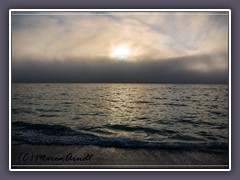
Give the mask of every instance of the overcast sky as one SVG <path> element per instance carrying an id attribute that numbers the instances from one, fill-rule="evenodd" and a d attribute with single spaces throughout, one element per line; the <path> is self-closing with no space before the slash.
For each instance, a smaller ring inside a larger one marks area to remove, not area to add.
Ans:
<path id="1" fill-rule="evenodd" d="M 228 12 L 64 12 L 13 12 L 12 19 L 12 72 L 13 82 L 110 82 L 171 83 L 228 83 Z"/>

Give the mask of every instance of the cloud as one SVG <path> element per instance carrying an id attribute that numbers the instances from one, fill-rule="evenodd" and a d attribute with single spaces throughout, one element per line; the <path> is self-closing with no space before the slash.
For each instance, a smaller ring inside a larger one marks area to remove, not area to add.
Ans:
<path id="1" fill-rule="evenodd" d="M 94 13 L 84 12 L 86 13 L 73 13 L 73 15 L 12 15 L 12 55 L 13 77 L 14 81 L 18 82 L 26 80 L 33 81 L 34 77 L 38 81 L 47 81 L 44 74 L 48 74 L 50 79 L 57 81 L 65 80 L 74 81 L 107 81 L 120 80 L 137 82 L 142 80 L 158 82 L 172 81 L 181 82 L 200 82 L 202 77 L 206 82 L 212 78 L 211 82 L 227 82 L 228 60 L 228 15 L 207 14 L 201 15 L 197 12 L 189 15 L 170 14 L 153 12 L 152 14 L 148 12 L 139 14 L 127 13 Z M 120 45 L 126 45 L 131 51 L 131 62 L 117 62 L 112 59 L 111 55 L 113 50 Z M 29 75 L 35 75 L 32 77 L 26 77 Z M 145 72 L 146 76 L 140 75 Z M 178 73 L 182 75 L 177 77 Z M 37 71 L 41 76 L 37 75 Z"/>
<path id="2" fill-rule="evenodd" d="M 69 82 L 73 83 L 84 82 L 105 82 L 128 83 L 202 83 L 228 83 L 228 75 L 227 64 L 220 66 L 215 63 L 217 56 L 211 57 L 207 55 L 203 55 L 201 56 L 187 56 L 179 58 L 165 59 L 160 61 L 152 60 L 137 62 L 112 61 L 108 60 L 94 60 L 90 61 L 86 60 L 73 59 L 66 61 L 31 61 L 19 62 L 13 65 L 13 82 L 40 82 L 44 83 L 51 82 Z M 218 59 L 217 62 L 223 61 L 222 59 Z"/>

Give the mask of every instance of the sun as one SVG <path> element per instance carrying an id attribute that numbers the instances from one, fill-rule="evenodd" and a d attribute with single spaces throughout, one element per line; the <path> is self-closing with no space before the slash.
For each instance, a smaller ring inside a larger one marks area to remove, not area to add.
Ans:
<path id="1" fill-rule="evenodd" d="M 129 47 L 122 45 L 120 46 L 118 46 L 112 49 L 111 53 L 111 57 L 118 60 L 129 60 L 129 59 L 131 55 L 131 51 Z"/>

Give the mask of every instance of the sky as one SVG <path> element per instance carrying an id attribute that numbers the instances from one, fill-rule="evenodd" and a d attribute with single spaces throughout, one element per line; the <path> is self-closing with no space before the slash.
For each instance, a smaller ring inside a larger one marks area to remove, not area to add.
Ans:
<path id="1" fill-rule="evenodd" d="M 76 83 L 85 82 L 124 83 L 228 83 L 228 12 L 12 12 L 11 32 L 12 70 L 12 82 L 49 82 Z"/>

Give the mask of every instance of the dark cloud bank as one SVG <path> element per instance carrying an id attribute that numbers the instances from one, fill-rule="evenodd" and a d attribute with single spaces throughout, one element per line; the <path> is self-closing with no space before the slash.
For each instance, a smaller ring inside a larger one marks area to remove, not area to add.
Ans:
<path id="1" fill-rule="evenodd" d="M 214 68 L 213 60 L 209 60 L 209 56 L 200 56 L 198 57 L 184 57 L 173 59 L 154 61 L 129 62 L 127 61 L 99 60 L 82 60 L 72 59 L 67 61 L 53 60 L 49 61 L 45 60 L 41 61 L 30 61 L 32 60 L 19 61 L 12 64 L 12 82 L 15 83 L 189 83 L 224 84 L 228 83 L 228 69 L 226 68 L 218 69 L 220 68 Z M 199 62 L 203 63 L 206 67 L 210 67 L 209 70 L 194 70 L 194 66 Z M 192 68 L 188 68 L 190 64 Z"/>

